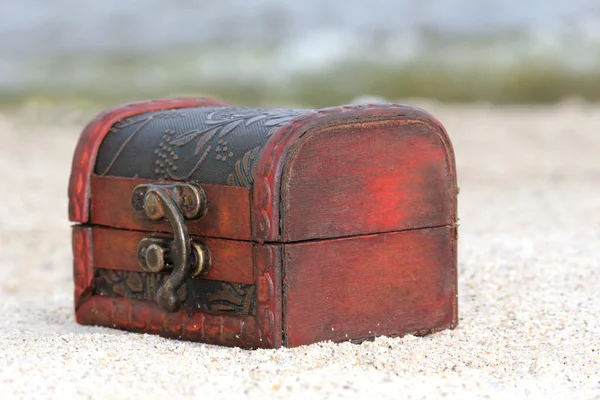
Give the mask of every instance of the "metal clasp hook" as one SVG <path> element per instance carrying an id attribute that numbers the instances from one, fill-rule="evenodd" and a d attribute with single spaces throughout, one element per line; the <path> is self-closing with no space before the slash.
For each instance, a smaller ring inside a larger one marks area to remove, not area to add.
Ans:
<path id="1" fill-rule="evenodd" d="M 188 276 L 196 276 L 207 272 L 210 266 L 210 254 L 207 247 L 201 243 L 192 243 L 189 237 L 185 219 L 201 218 L 207 211 L 207 205 L 206 196 L 202 188 L 186 183 L 180 184 L 146 184 L 137 186 L 134 190 L 132 196 L 132 206 L 136 213 L 141 217 L 157 221 L 166 218 L 171 224 L 174 237 L 172 241 L 162 239 L 150 238 L 142 239 L 138 246 L 138 260 L 142 269 L 148 272 L 157 273 L 172 266 L 172 271 L 165 283 L 158 289 L 156 298 L 159 306 L 167 312 L 175 312 L 179 310 L 181 301 L 177 292 L 181 287 Z"/>

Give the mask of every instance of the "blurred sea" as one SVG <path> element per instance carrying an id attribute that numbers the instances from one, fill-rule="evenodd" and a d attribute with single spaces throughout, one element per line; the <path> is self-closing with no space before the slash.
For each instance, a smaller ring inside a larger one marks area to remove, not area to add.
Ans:
<path id="1" fill-rule="evenodd" d="M 425 68 L 431 75 L 443 71 L 466 75 L 475 70 L 506 72 L 529 65 L 569 74 L 596 73 L 600 64 L 600 2 L 596 0 L 551 1 L 547 0 L 228 0 L 213 1 L 173 0 L 106 0 L 100 1 L 54 0 L 0 0 L 0 98 L 27 93 L 74 93 L 91 95 L 124 91 L 148 96 L 170 87 L 178 91 L 208 86 L 219 93 L 216 83 L 234 81 L 236 85 L 261 85 L 260 90 L 309 77 L 329 76 L 349 65 L 355 66 L 348 77 L 356 76 L 356 68 L 378 66 L 372 74 L 403 71 L 414 81 Z M 358 92 L 378 89 L 372 83 L 355 88 Z M 404 85 L 396 90 L 414 90 Z"/>

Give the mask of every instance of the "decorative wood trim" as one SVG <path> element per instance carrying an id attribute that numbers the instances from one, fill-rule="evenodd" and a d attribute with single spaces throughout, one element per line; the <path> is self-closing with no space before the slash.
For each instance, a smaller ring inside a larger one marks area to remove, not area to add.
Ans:
<path id="1" fill-rule="evenodd" d="M 217 100 L 202 98 L 178 98 L 176 99 L 162 99 L 125 104 L 106 110 L 98 115 L 88 123 L 81 135 L 74 154 L 69 185 L 69 219 L 74 222 L 85 223 L 89 222 L 90 178 L 94 169 L 98 149 L 110 128 L 118 121 L 135 115 L 147 112 L 190 107 L 227 106 L 228 104 Z"/>
<path id="2" fill-rule="evenodd" d="M 80 306 L 76 314 L 78 324 L 101 326 L 136 332 L 160 335 L 164 337 L 202 342 L 210 344 L 251 348 L 266 347 L 260 341 L 255 317 L 186 309 L 173 313 L 166 313 L 154 303 L 130 299 L 96 296 L 92 296 Z"/>
<path id="3" fill-rule="evenodd" d="M 282 277 L 281 270 L 282 255 L 281 253 L 282 249 L 280 245 L 256 245 L 254 248 L 254 258 L 257 271 L 257 279 L 256 283 L 257 293 L 257 323 L 261 336 L 261 340 L 266 343 L 266 347 L 273 348 L 280 348 L 283 344 L 282 331 L 283 327 L 282 322 L 282 292 L 281 281 Z"/>
<path id="4" fill-rule="evenodd" d="M 93 264 L 92 229 L 87 227 L 77 226 L 73 226 L 72 231 L 73 270 L 74 286 L 74 306 L 76 311 L 92 294 L 93 290 L 93 281 L 94 277 Z"/>

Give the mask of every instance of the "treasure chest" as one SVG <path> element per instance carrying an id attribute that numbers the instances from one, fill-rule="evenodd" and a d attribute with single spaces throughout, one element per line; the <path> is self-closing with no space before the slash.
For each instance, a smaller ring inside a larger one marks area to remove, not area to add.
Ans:
<path id="1" fill-rule="evenodd" d="M 456 174 L 452 146 L 442 125 L 424 110 L 396 104 L 351 105 L 318 110 L 239 108 L 211 99 L 180 98 L 127 104 L 105 111 L 91 121 L 83 131 L 75 151 L 69 187 L 69 213 L 72 223 L 76 321 L 80 323 L 220 345 L 254 348 L 292 347 L 322 341 L 363 341 L 379 336 L 421 335 L 457 326 L 457 257 Z"/>

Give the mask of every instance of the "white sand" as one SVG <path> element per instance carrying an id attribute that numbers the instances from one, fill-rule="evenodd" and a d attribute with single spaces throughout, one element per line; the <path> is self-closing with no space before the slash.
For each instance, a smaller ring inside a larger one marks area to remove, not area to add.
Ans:
<path id="1" fill-rule="evenodd" d="M 523 396 L 553 398 L 600 398 L 600 107 L 573 104 L 544 108 L 496 108 L 484 106 L 454 107 L 431 104 L 426 106 L 446 125 L 455 144 L 461 190 L 459 209 L 461 220 L 459 264 L 460 328 L 422 338 L 382 339 L 360 345 L 327 343 L 274 351 L 247 351 L 172 340 L 74 324 L 72 309 L 71 257 L 66 190 L 72 152 L 80 125 L 26 126 L 20 122 L 26 117 L 0 116 L 0 163 L 2 194 L 0 204 L 0 310 L 0 398 L 134 398 L 259 398 L 342 398 L 376 396 L 390 398 L 518 398 Z"/>

